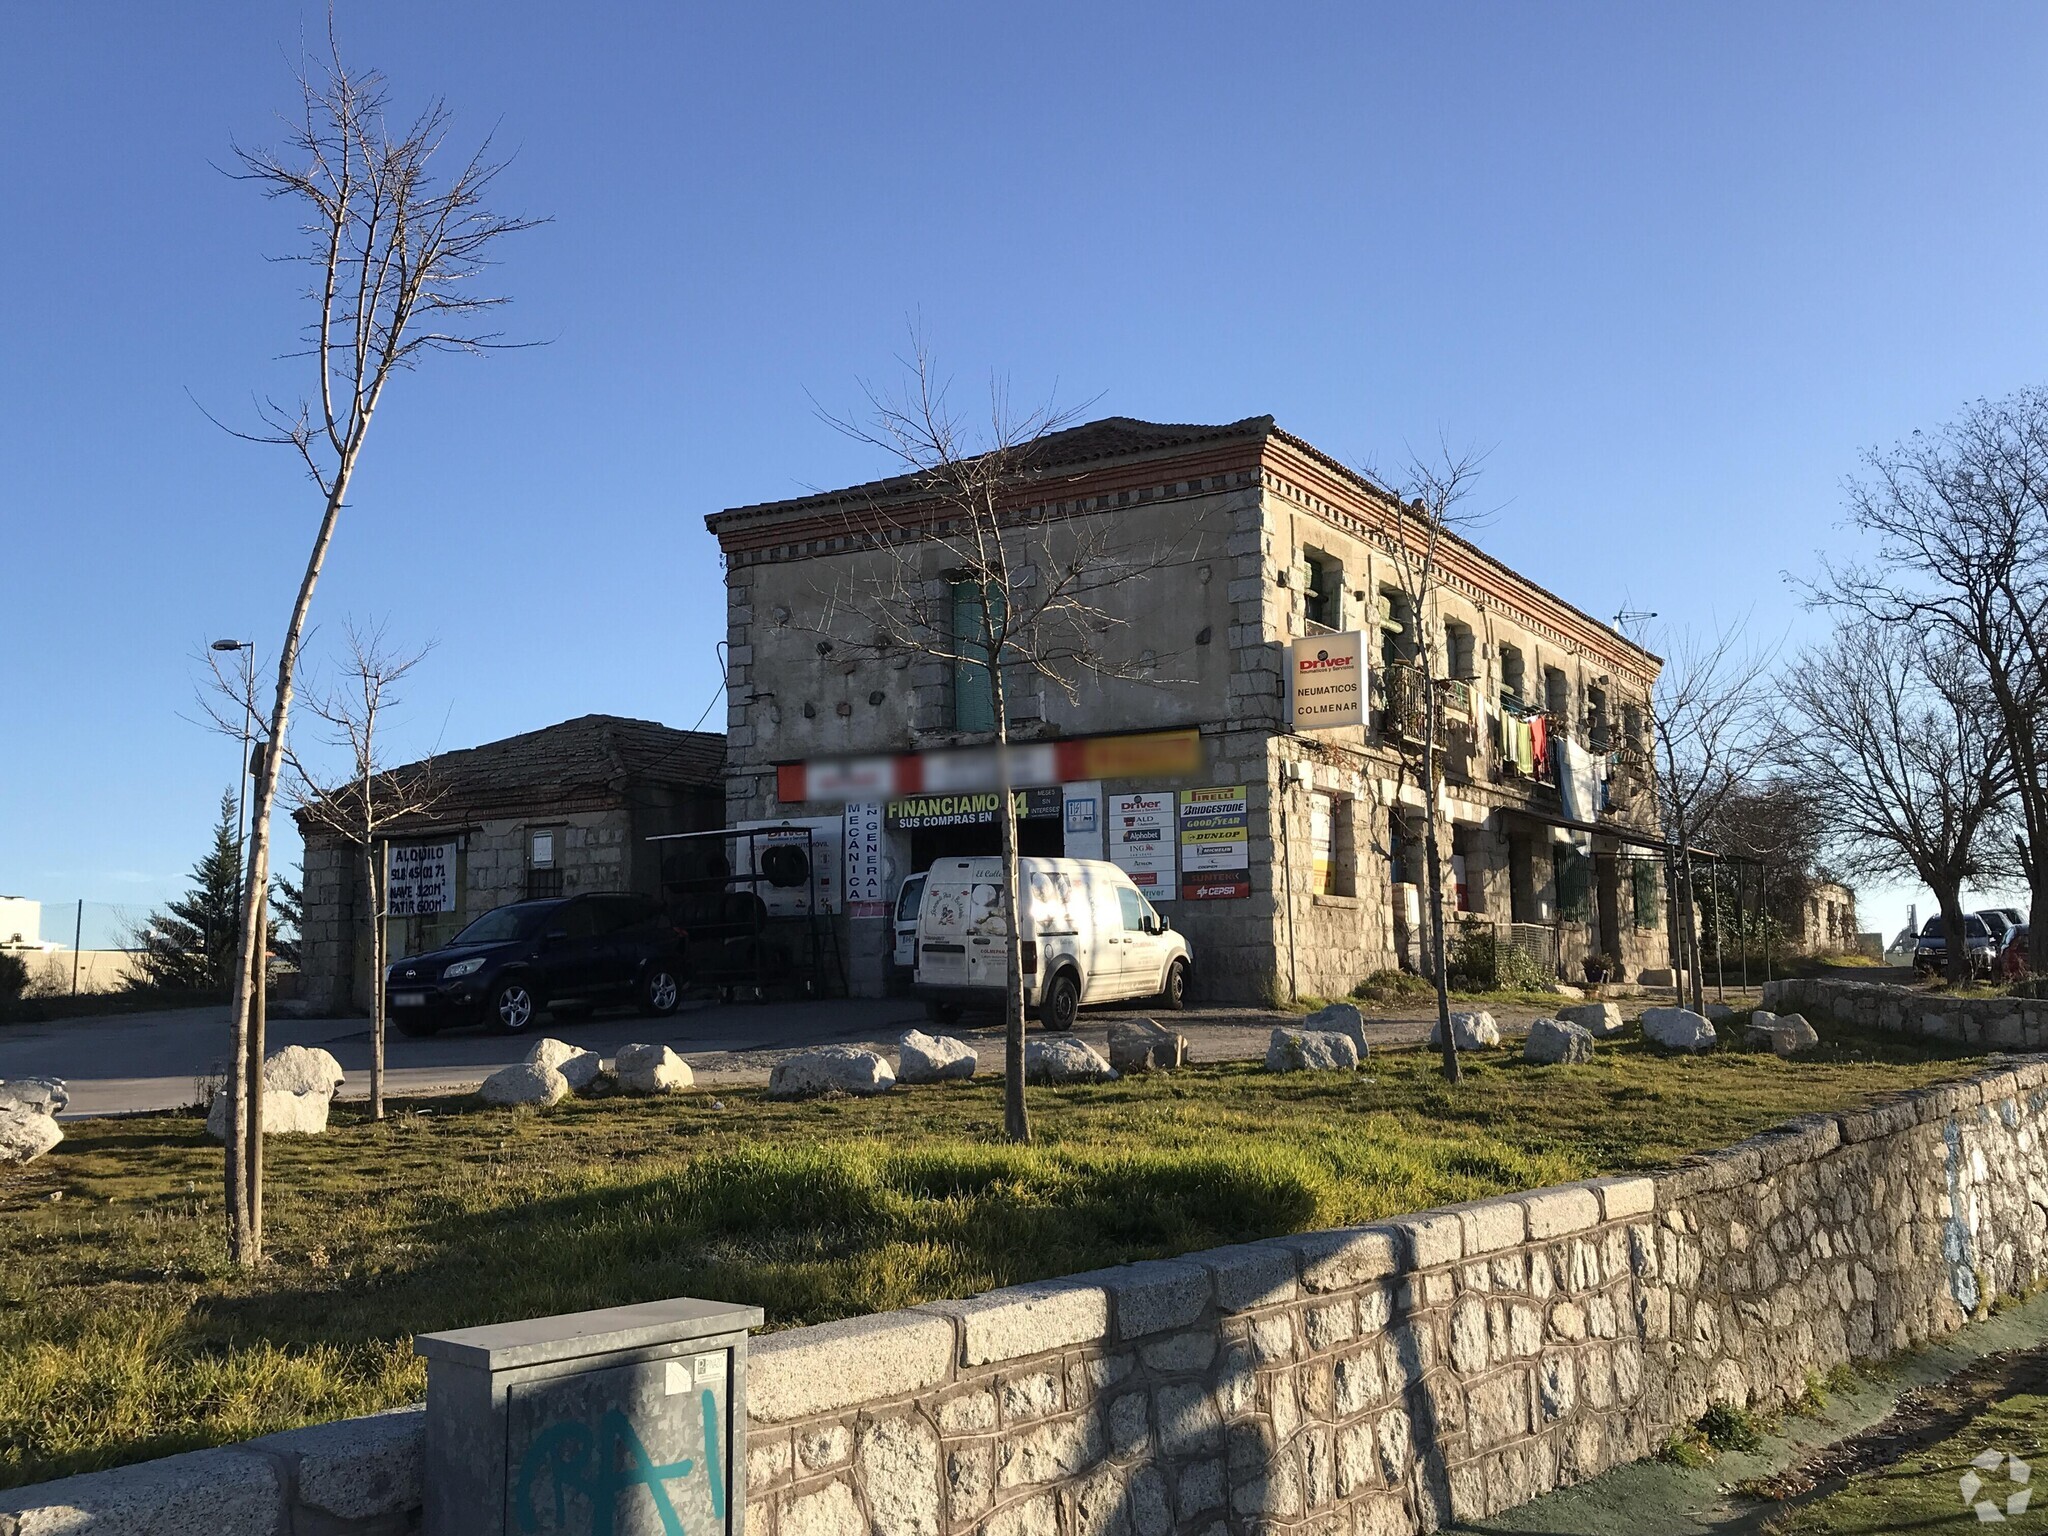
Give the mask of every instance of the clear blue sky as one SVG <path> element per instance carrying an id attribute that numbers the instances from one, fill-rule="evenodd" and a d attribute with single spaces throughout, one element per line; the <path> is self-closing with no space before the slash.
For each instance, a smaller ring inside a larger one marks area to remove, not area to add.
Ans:
<path id="1" fill-rule="evenodd" d="M 505 251 L 511 328 L 551 346 L 481 361 L 442 358 L 392 390 L 317 601 L 322 655 L 346 618 L 389 617 L 394 636 L 439 643 L 412 685 L 402 746 L 459 746 L 595 710 L 691 725 L 714 694 L 723 603 L 705 511 L 868 475 L 885 467 L 817 422 L 808 397 L 849 406 L 859 376 L 886 373 L 912 311 L 965 382 L 1002 369 L 1018 388 L 1148 419 L 1222 421 L 1260 412 L 1353 462 L 1386 461 L 1439 433 L 1492 448 L 1485 493 L 1506 508 L 1486 540 L 1498 554 L 1599 616 L 1628 605 L 1697 625 L 1753 607 L 1761 628 L 1804 623 L 1778 578 L 1840 538 L 1840 481 L 1864 446 L 1943 419 L 1963 398 L 2048 381 L 2048 199 L 2042 195 L 2048 12 L 2026 5 L 633 6 L 341 4 L 346 53 L 387 73 L 400 103 L 445 94 L 464 137 L 491 128 L 516 156 L 503 199 L 555 221 Z M 179 888 L 232 771 L 231 750 L 187 721 L 202 642 L 226 633 L 273 648 L 311 526 L 308 489 L 281 455 L 226 439 L 193 403 L 234 418 L 258 392 L 295 395 L 293 276 L 262 258 L 293 246 L 280 212 L 219 173 L 230 138 L 263 141 L 291 102 L 290 59 L 322 30 L 322 8 L 289 4 L 79 5 L 0 13 L 0 642 L 10 681 L 0 752 L 0 889 L 54 899 L 155 900 Z M 1865 916 L 1897 926 L 1907 894 Z"/>

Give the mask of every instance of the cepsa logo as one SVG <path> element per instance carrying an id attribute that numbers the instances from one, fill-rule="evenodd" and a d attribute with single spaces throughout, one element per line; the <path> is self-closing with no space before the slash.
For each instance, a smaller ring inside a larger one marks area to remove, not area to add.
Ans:
<path id="1" fill-rule="evenodd" d="M 1304 673 L 1349 670 L 1355 666 L 1356 658 L 1348 655 L 1332 657 L 1327 650 L 1319 650 L 1314 657 L 1299 657 L 1298 670 Z"/>

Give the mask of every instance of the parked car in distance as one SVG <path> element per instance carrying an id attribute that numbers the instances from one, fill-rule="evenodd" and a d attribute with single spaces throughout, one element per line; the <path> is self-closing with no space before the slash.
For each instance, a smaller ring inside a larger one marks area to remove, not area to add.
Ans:
<path id="1" fill-rule="evenodd" d="M 2000 949 L 1998 973 L 2006 981 L 2018 980 L 2028 972 L 2028 922 L 2019 922 L 2008 928 Z"/>
<path id="2" fill-rule="evenodd" d="M 684 975 L 683 941 L 654 899 L 627 893 L 580 893 L 573 896 L 511 903 L 481 915 L 441 949 L 395 961 L 386 972 L 387 1014 L 402 1034 L 424 1037 L 444 1028 L 480 1022 L 495 1033 L 525 1033 L 543 1009 L 560 1018 L 574 1018 L 606 1003 L 635 1002 L 648 1014 L 668 1015 L 679 1005 Z"/>
<path id="3" fill-rule="evenodd" d="M 2006 909 L 1991 908 L 1993 909 L 1979 909 L 1972 915 L 1983 920 L 1992 933 L 1995 941 L 2001 944 L 2008 930 L 2020 920 L 2017 915 Z"/>
<path id="4" fill-rule="evenodd" d="M 916 945 L 919 908 L 927 876 L 923 873 L 914 873 L 901 881 L 893 910 L 891 964 L 895 970 L 905 975 L 913 975 L 916 965 Z"/>
<path id="5" fill-rule="evenodd" d="M 1965 944 L 1971 974 L 1988 976 L 1992 974 L 1998 951 L 1997 939 L 1991 927 L 1981 915 L 1965 914 Z M 1916 943 L 1913 965 L 1916 972 L 1923 975 L 1941 974 L 1946 971 L 1948 951 L 1941 915 L 1937 914 L 1926 921 Z"/>
<path id="6" fill-rule="evenodd" d="M 1166 1008 L 1181 1009 L 1192 959 L 1187 942 L 1117 865 L 1101 861 L 1027 857 L 1018 860 L 1024 1005 L 1050 1030 L 1072 1030 L 1081 1005 L 1157 997 Z M 952 1022 L 964 1008 L 1000 1008 L 1006 984 L 1008 934 L 1001 903 L 1002 867 L 998 857 L 944 859 L 928 870 L 918 911 L 915 991 L 938 1022 Z"/>

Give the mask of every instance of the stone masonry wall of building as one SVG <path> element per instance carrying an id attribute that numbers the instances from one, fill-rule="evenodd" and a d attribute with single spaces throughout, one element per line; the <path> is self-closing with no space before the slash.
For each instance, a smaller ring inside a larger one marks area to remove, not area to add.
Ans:
<path id="1" fill-rule="evenodd" d="M 771 1335 L 754 1342 L 749 1369 L 746 1536 L 1386 1536 L 1477 1519 L 1645 1454 L 1717 1399 L 1772 1407 L 1800 1396 L 1812 1372 L 1913 1347 L 2048 1277 L 2043 1188 L 2048 1186 L 2048 1059 L 2031 1058 L 1862 1110 L 1806 1117 L 1664 1173 L 1587 1181 L 1348 1229 L 1280 1238 Z M 418 1517 L 420 1414 L 412 1409 L 0 1495 L 0 1536 L 398 1532 Z"/>

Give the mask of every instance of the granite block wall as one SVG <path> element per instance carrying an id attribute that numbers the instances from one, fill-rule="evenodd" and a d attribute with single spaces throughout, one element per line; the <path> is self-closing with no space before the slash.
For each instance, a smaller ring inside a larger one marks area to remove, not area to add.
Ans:
<path id="1" fill-rule="evenodd" d="M 1588 1181 L 1342 1230 L 1279 1238 L 770 1335 L 755 1340 L 749 1368 L 747 1536 L 1390 1536 L 1475 1520 L 1649 1452 L 1717 1399 L 1771 1407 L 1799 1397 L 1811 1372 L 1916 1346 L 2048 1277 L 2048 1059 L 2030 1058 L 1857 1111 L 1809 1116 L 1662 1173 Z M 0 1536 L 207 1530 L 210 1536 L 402 1531 L 417 1516 L 417 1412 L 332 1426 L 0 1495 Z"/>
<path id="2" fill-rule="evenodd" d="M 2048 999 L 1988 998 L 1955 998 L 1889 985 L 1820 978 L 1785 978 L 1765 984 L 1761 1007 L 1779 1013 L 1800 1013 L 1815 1021 L 2008 1051 L 2048 1049 Z"/>

